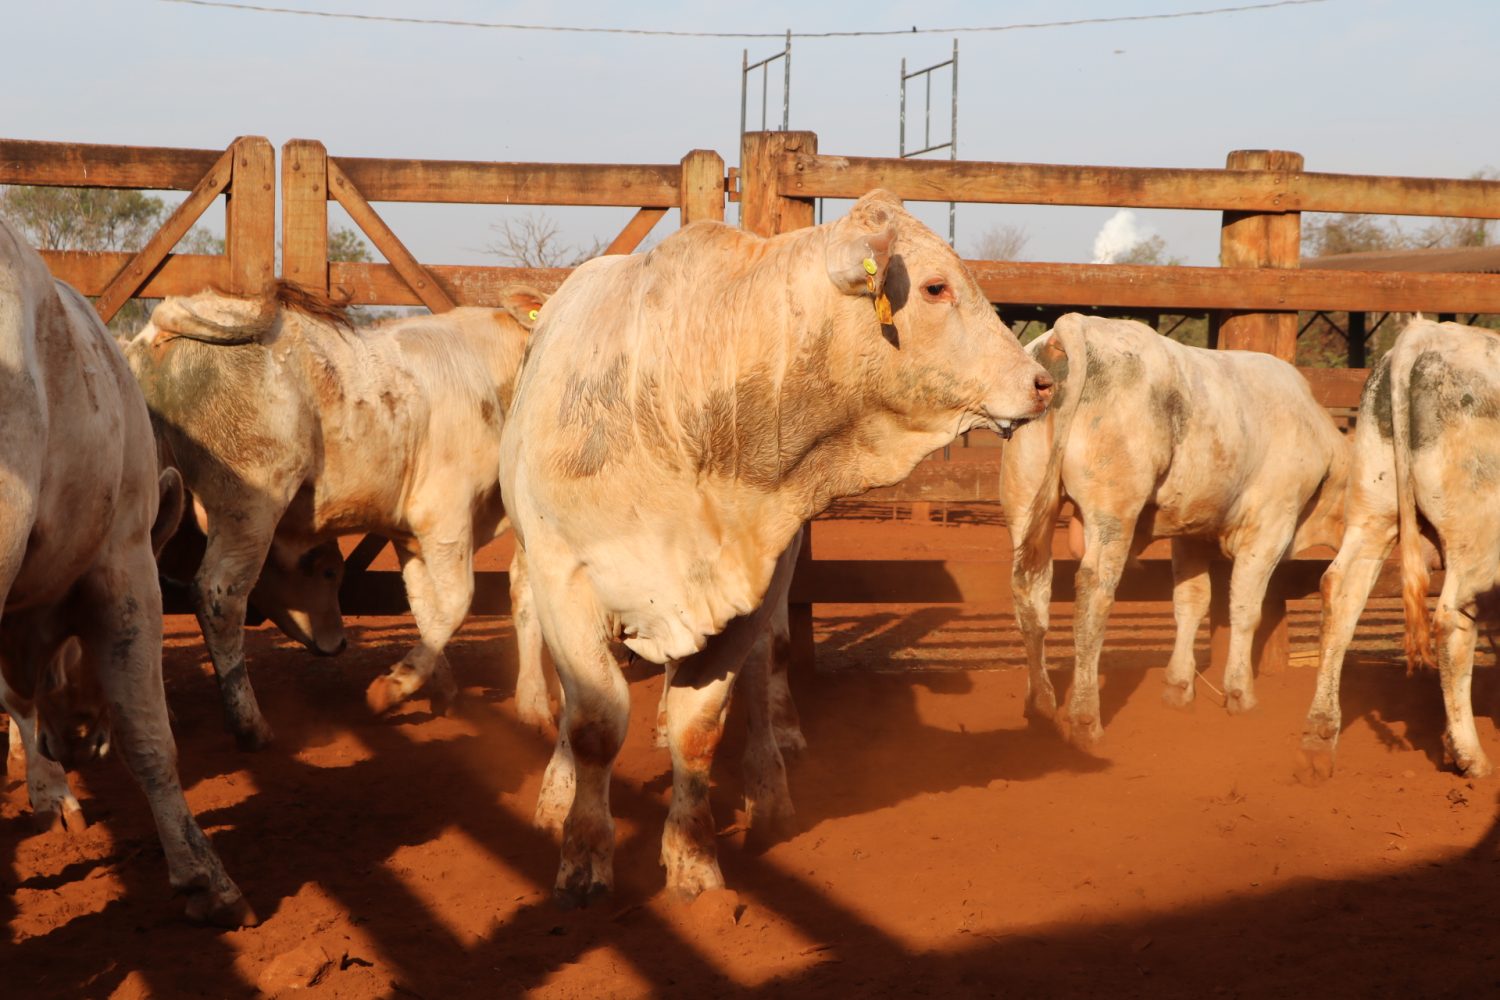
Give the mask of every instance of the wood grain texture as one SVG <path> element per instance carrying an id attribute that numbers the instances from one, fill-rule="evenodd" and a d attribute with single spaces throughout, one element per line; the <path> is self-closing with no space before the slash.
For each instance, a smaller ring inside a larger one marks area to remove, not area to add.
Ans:
<path id="1" fill-rule="evenodd" d="M 282 257 L 282 278 L 326 293 L 329 289 L 328 260 L 328 158 L 324 144 L 315 140 L 292 139 L 283 145 L 281 153 Z"/>

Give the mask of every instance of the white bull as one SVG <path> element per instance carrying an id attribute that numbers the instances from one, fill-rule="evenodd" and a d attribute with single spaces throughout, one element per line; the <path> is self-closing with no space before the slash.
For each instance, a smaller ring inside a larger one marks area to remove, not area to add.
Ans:
<path id="1" fill-rule="evenodd" d="M 155 421 L 187 483 L 207 514 L 207 549 L 194 583 L 195 608 L 217 673 L 228 724 L 242 747 L 256 749 L 272 738 L 245 672 L 243 634 L 247 599 L 274 541 L 300 553 L 339 535 L 374 531 L 392 538 L 420 636 L 420 643 L 367 691 L 371 708 L 381 712 L 433 680 L 439 705 L 457 692 L 442 649 L 467 615 L 473 591 L 472 550 L 500 531 L 503 514 L 498 485 L 499 436 L 530 326 L 543 301 L 538 292 L 515 285 L 502 293 L 505 309 L 461 308 L 443 315 L 399 320 L 356 333 L 331 303 L 284 283 L 275 294 L 244 299 L 209 293 L 165 300 L 127 351 Z"/>
<path id="2" fill-rule="evenodd" d="M 766 240 L 713 222 L 686 226 L 646 254 L 595 259 L 576 270 L 549 303 L 532 343 L 502 439 L 502 490 L 534 590 L 536 615 L 566 695 L 558 743 L 544 780 L 536 821 L 564 837 L 555 893 L 563 904 L 580 903 L 612 887 L 613 823 L 608 804 L 609 776 L 628 722 L 628 689 L 620 668 L 630 653 L 672 666 L 666 714 L 675 781 L 661 854 L 670 888 L 688 896 L 722 884 L 708 799 L 709 773 L 735 677 L 775 609 L 767 597 L 786 588 L 794 560 L 790 544 L 803 522 L 840 497 L 903 479 L 921 458 L 973 426 L 1008 429 L 1043 412 L 1052 382 L 1044 370 L 1026 357 L 953 251 L 884 191 L 860 198 L 847 219 Z M 785 773 L 774 744 L 759 764 L 763 815 L 786 815 Z"/>
<path id="3" fill-rule="evenodd" d="M 71 287 L 52 279 L 40 257 L 0 221 L 0 610 L 0 698 L 28 745 L 28 768 L 67 765 L 101 754 L 112 740 L 147 795 L 162 843 L 172 885 L 187 898 L 188 916 L 231 926 L 254 922 L 254 916 L 187 807 L 180 784 L 161 676 L 162 620 L 152 541 L 174 527 L 181 510 L 181 485 L 174 475 L 159 476 L 148 412 L 118 347 L 87 302 Z M 46 783 L 53 801 L 36 802 L 37 786 L 30 781 L 34 807 L 66 809 L 70 798 L 59 770 Z"/>
<path id="4" fill-rule="evenodd" d="M 1194 639 L 1210 604 L 1209 561 L 1219 552 L 1233 560 L 1229 599 L 1230 637 L 1224 680 L 1228 711 L 1243 712 L 1254 706 L 1251 647 L 1269 577 L 1281 559 L 1297 549 L 1338 539 L 1349 448 L 1295 367 L 1260 352 L 1208 350 L 1179 345 L 1139 322 L 1066 314 L 1027 350 L 1059 379 L 1058 396 L 1048 417 L 1018 431 L 1004 451 L 1001 491 L 1014 542 L 1012 583 L 1017 619 L 1025 641 L 1029 672 L 1027 713 L 1052 720 L 1058 707 L 1043 655 L 1052 579 L 1052 534 L 1062 498 L 1071 498 L 1083 522 L 1083 549 L 1076 577 L 1073 678 L 1066 713 L 1056 720 L 1076 744 L 1087 746 L 1102 738 L 1097 674 L 1104 629 L 1127 558 L 1154 538 L 1171 537 L 1176 639 L 1162 692 L 1168 704 L 1185 705 L 1195 697 Z"/>
<path id="5" fill-rule="evenodd" d="M 1385 559 L 1399 538 L 1409 664 L 1433 665 L 1433 624 L 1447 723 L 1444 739 L 1445 757 L 1470 778 L 1490 775 L 1493 767 L 1480 745 L 1473 717 L 1471 687 L 1477 617 L 1500 583 L 1500 475 L 1500 339 L 1493 331 L 1418 318 L 1405 327 L 1388 353 L 1372 371 L 1362 396 L 1355 432 L 1346 526 L 1339 552 L 1322 579 L 1324 601 L 1317 686 L 1304 728 L 1302 747 L 1308 777 L 1330 776 L 1342 720 L 1338 700 L 1342 665 L 1358 619 Z M 1446 574 L 1432 622 L 1426 604 L 1429 559 L 1424 552 L 1423 525 L 1434 533 Z"/>

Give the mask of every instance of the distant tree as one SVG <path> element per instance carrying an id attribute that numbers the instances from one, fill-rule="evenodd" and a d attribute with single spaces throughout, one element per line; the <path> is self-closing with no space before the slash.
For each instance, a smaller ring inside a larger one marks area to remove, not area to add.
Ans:
<path id="1" fill-rule="evenodd" d="M 1158 234 L 1140 240 L 1115 259 L 1112 263 L 1159 266 L 1181 266 L 1185 259 L 1168 253 L 1165 239 Z"/>
<path id="2" fill-rule="evenodd" d="M 82 250 L 132 252 L 139 250 L 160 227 L 170 213 L 163 199 L 137 191 L 93 188 L 14 186 L 0 190 L 0 213 L 16 226 L 31 245 L 42 250 Z M 123 305 L 108 325 L 117 336 L 130 336 L 144 324 L 154 303 L 134 298 Z M 196 226 L 173 248 L 176 253 L 223 253 L 224 240 Z"/>
<path id="3" fill-rule="evenodd" d="M 328 260 L 336 262 L 359 263 L 368 263 L 373 261 L 372 253 L 358 230 L 341 226 L 331 226 L 328 235 Z"/>
<path id="4" fill-rule="evenodd" d="M 573 267 L 601 254 L 607 245 L 596 238 L 591 247 L 580 248 L 562 242 L 557 222 L 543 213 L 530 213 L 518 219 L 508 219 L 490 228 L 498 234 L 498 239 L 485 246 L 484 251 L 498 256 L 514 265 L 524 267 Z"/>
<path id="5" fill-rule="evenodd" d="M 984 231 L 970 246 L 969 254 L 972 259 L 1002 261 L 1013 261 L 1021 258 L 1030 237 L 1024 226 L 1012 224 L 997 224 Z"/>

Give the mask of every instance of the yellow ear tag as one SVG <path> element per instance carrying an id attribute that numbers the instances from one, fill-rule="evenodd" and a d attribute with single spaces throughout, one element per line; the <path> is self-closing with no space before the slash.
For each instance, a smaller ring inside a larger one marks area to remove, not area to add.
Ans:
<path id="1" fill-rule="evenodd" d="M 893 322 L 893 315 L 891 305 L 886 293 L 882 292 L 876 296 L 874 305 L 877 318 L 882 325 L 891 325 Z"/>
<path id="2" fill-rule="evenodd" d="M 876 262 L 873 258 L 865 258 L 862 263 L 867 274 L 872 276 L 876 274 L 878 269 Z"/>
<path id="3" fill-rule="evenodd" d="M 531 321 L 535 322 L 539 315 L 539 310 L 533 309 L 528 312 L 528 317 Z"/>

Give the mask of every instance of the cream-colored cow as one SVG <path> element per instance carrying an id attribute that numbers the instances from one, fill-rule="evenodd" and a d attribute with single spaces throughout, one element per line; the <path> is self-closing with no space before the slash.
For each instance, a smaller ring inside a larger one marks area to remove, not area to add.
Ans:
<path id="1" fill-rule="evenodd" d="M 0 221 L 0 699 L 26 745 L 29 786 L 38 811 L 76 809 L 60 768 L 102 753 L 112 742 L 147 795 L 164 849 L 171 885 L 186 896 L 189 917 L 235 927 L 255 918 L 189 810 L 181 788 L 161 676 L 162 620 L 153 542 L 169 533 L 181 511 L 181 484 L 171 472 L 160 477 L 147 409 L 117 345 L 82 295 L 51 277 L 40 257 Z"/>
<path id="2" fill-rule="evenodd" d="M 533 318 L 544 300 L 534 291 L 516 285 L 502 293 L 506 309 L 461 308 L 439 316 L 404 319 L 356 332 L 329 302 L 285 283 L 272 295 L 239 299 L 210 292 L 165 300 L 126 350 L 156 424 L 188 486 L 207 514 L 207 548 L 194 582 L 196 611 L 217 673 L 228 724 L 243 748 L 256 749 L 272 738 L 246 675 L 243 640 L 246 603 L 274 539 L 297 553 L 344 534 L 377 532 L 393 539 L 421 642 L 368 690 L 371 707 L 381 712 L 433 680 L 439 703 L 457 692 L 442 649 L 467 615 L 473 591 L 472 552 L 502 529 L 498 466 L 500 432 Z"/>
<path id="3" fill-rule="evenodd" d="M 1082 519 L 1082 554 L 1076 578 L 1073 680 L 1066 713 L 1056 720 L 1075 743 L 1087 746 L 1102 738 L 1097 671 L 1105 626 L 1126 559 L 1153 538 L 1171 537 L 1176 641 L 1166 673 L 1166 702 L 1183 706 L 1194 698 L 1194 639 L 1210 604 L 1209 561 L 1219 553 L 1233 560 L 1229 597 L 1230 638 L 1224 681 L 1229 711 L 1244 712 L 1255 705 L 1250 655 L 1269 577 L 1284 556 L 1313 544 L 1335 544 L 1341 529 L 1349 446 L 1294 367 L 1263 352 L 1197 349 L 1173 342 L 1138 322 L 1068 314 L 1027 349 L 1059 380 L 1058 396 L 1048 417 L 1018 431 L 1004 452 L 1001 492 L 1014 540 L 1012 589 L 1029 665 L 1028 715 L 1056 718 L 1056 696 L 1046 670 L 1044 646 L 1052 579 L 1052 536 L 1062 497 L 1072 499 Z"/>
<path id="4" fill-rule="evenodd" d="M 563 903 L 580 903 L 612 886 L 613 823 L 607 802 L 610 773 L 628 721 L 628 689 L 620 668 L 631 652 L 659 664 L 674 660 L 666 712 L 675 783 L 661 850 L 669 887 L 688 896 L 722 884 L 707 794 L 710 769 L 734 679 L 774 610 L 766 595 L 784 589 L 794 563 L 789 545 L 803 523 L 838 498 L 903 479 L 920 459 L 972 427 L 1008 429 L 1043 412 L 1053 380 L 1021 351 L 955 253 L 887 192 L 872 192 L 836 222 L 765 240 L 714 222 L 688 225 L 646 254 L 601 258 L 579 267 L 550 301 L 533 339 L 502 438 L 502 494 L 527 562 L 537 620 L 567 695 L 558 743 L 544 780 L 536 821 L 564 836 L 555 893 Z M 750 783 L 762 790 L 761 815 L 778 817 L 790 811 L 784 771 L 773 743 Z"/>
<path id="5" fill-rule="evenodd" d="M 1309 777 L 1331 775 L 1341 720 L 1338 698 L 1342 664 L 1359 617 L 1385 559 L 1399 538 L 1410 664 L 1433 664 L 1433 628 L 1447 720 L 1444 742 L 1445 757 L 1471 778 L 1489 775 L 1493 767 L 1479 743 L 1472 710 L 1471 685 L 1478 607 L 1500 587 L 1500 350 L 1500 339 L 1493 331 L 1417 318 L 1404 328 L 1391 349 L 1372 371 L 1362 396 L 1355 432 L 1345 532 L 1337 555 L 1322 579 L 1324 602 L 1316 692 L 1305 723 L 1302 748 Z M 1434 620 L 1429 619 L 1426 600 L 1429 560 L 1422 526 L 1434 532 L 1445 573 Z"/>

